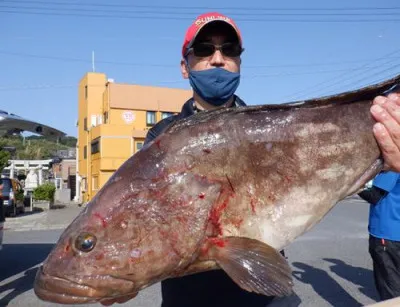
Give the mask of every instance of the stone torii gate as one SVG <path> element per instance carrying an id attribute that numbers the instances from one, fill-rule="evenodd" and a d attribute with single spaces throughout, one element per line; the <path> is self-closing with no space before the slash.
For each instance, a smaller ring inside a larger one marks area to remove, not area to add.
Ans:
<path id="1" fill-rule="evenodd" d="M 9 160 L 10 165 L 4 168 L 4 169 L 9 170 L 10 174 L 10 178 L 15 178 L 15 171 L 23 170 L 26 174 L 31 170 L 39 172 L 38 173 L 38 185 L 41 185 L 43 182 L 43 170 L 49 170 L 50 168 L 50 163 L 54 160 L 50 159 L 45 159 L 47 160 Z"/>

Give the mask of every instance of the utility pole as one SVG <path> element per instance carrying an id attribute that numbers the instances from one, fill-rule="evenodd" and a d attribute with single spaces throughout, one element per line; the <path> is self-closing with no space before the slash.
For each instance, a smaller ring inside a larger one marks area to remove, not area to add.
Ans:
<path id="1" fill-rule="evenodd" d="M 94 51 L 92 51 L 92 71 L 95 72 L 95 60 Z"/>

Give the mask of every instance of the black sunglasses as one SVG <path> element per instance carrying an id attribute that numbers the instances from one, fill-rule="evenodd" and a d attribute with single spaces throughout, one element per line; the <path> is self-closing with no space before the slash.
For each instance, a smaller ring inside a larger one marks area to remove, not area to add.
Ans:
<path id="1" fill-rule="evenodd" d="M 237 57 L 241 55 L 244 50 L 240 45 L 236 43 L 232 43 L 228 42 L 221 45 L 216 45 L 211 43 L 201 42 L 203 43 L 198 43 L 194 44 L 191 48 L 189 48 L 186 55 L 193 50 L 193 54 L 197 57 L 207 57 L 213 55 L 216 50 L 220 50 L 223 55 L 229 57 Z"/>

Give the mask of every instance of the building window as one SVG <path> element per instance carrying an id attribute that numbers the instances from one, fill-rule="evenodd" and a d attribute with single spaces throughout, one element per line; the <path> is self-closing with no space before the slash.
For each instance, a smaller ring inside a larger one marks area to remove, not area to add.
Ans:
<path id="1" fill-rule="evenodd" d="M 98 176 L 93 176 L 92 179 L 92 187 L 93 185 L 92 189 L 94 190 L 98 190 L 99 188 L 99 183 Z"/>
<path id="2" fill-rule="evenodd" d="M 162 112 L 162 119 L 164 119 L 173 115 L 173 113 L 171 112 Z"/>
<path id="3" fill-rule="evenodd" d="M 98 139 L 93 140 L 91 144 L 91 154 L 95 154 L 100 152 L 100 139 L 96 138 Z"/>
<path id="4" fill-rule="evenodd" d="M 87 159 L 87 147 L 85 144 L 83 153 L 84 159 Z"/>
<path id="5" fill-rule="evenodd" d="M 87 118 L 84 118 L 84 131 L 88 131 L 87 126 Z"/>
<path id="6" fill-rule="evenodd" d="M 88 97 L 88 86 L 86 85 L 84 89 L 84 91 L 85 101 Z"/>
<path id="7" fill-rule="evenodd" d="M 150 126 L 155 125 L 156 121 L 156 113 L 153 111 L 147 111 L 146 122 L 147 125 Z"/>
<path id="8" fill-rule="evenodd" d="M 139 151 L 143 146 L 143 142 L 137 142 L 136 145 L 136 151 Z"/>
<path id="9" fill-rule="evenodd" d="M 84 178 L 82 178 L 81 184 L 82 192 L 86 192 L 87 190 L 87 180 L 84 176 Z"/>

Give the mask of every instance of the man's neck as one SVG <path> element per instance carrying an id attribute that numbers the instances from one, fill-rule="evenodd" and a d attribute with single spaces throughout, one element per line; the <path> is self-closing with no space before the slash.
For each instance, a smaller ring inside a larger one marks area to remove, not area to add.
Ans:
<path id="1" fill-rule="evenodd" d="M 218 107 L 208 103 L 205 101 L 195 93 L 194 93 L 193 97 L 195 105 L 196 108 L 200 110 L 208 110 L 213 109 Z M 233 96 L 224 104 L 220 106 L 223 107 L 231 107 L 234 101 L 234 96 Z"/>

